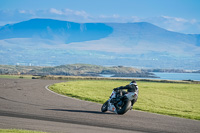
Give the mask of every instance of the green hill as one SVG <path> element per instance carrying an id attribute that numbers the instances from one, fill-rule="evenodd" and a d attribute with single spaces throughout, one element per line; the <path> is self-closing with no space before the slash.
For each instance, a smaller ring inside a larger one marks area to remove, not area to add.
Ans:
<path id="1" fill-rule="evenodd" d="M 117 66 L 107 67 L 95 65 L 83 64 L 72 64 L 70 65 L 63 65 L 52 67 L 31 66 L 18 66 L 4 65 L 0 65 L 0 74 L 13 74 L 32 75 L 57 75 L 76 76 L 97 76 L 106 75 L 108 74 L 113 76 L 114 77 L 154 77 L 154 75 L 152 73 L 146 72 L 142 70 L 131 67 Z"/>

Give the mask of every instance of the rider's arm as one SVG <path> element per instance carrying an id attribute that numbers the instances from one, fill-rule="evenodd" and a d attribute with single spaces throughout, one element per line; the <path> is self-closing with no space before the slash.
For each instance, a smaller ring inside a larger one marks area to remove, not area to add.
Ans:
<path id="1" fill-rule="evenodd" d="M 113 89 L 116 91 L 116 90 L 127 89 L 123 87 L 125 86 L 121 86 Z"/>
<path id="2" fill-rule="evenodd" d="M 122 86 L 117 89 L 129 89 L 131 87 L 128 85 L 124 86 Z"/>

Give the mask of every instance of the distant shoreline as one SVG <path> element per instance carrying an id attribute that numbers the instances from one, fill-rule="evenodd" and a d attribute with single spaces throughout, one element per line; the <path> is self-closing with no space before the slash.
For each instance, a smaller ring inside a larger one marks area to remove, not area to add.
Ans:
<path id="1" fill-rule="evenodd" d="M 200 70 L 192 70 L 172 69 L 139 69 L 131 67 L 117 66 L 111 66 L 109 67 L 97 65 L 83 64 L 70 64 L 68 65 L 63 65 L 51 67 L 37 66 L 28 66 L 8 65 L 0 65 L 0 74 L 3 75 L 26 75 L 45 76 L 49 75 L 66 76 L 80 76 L 101 77 L 110 77 L 129 78 L 134 78 L 149 79 L 153 79 L 174 80 L 195 80 L 200 81 Z"/>

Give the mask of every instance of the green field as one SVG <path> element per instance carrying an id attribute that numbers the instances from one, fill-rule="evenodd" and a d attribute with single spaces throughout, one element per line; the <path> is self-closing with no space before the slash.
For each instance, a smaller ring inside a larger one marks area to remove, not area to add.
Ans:
<path id="1" fill-rule="evenodd" d="M 0 133 L 46 133 L 44 132 L 35 131 L 25 130 L 11 129 L 10 129 L 0 129 Z"/>
<path id="2" fill-rule="evenodd" d="M 0 78 L 4 78 L 13 79 L 32 79 L 34 76 L 34 78 L 38 78 L 39 76 L 25 75 L 0 75 Z"/>
<path id="3" fill-rule="evenodd" d="M 164 83 L 152 82 L 138 81 L 139 91 L 139 97 L 133 108 L 136 110 L 140 110 L 150 112 L 161 114 L 174 116 L 192 119 L 200 120 L 200 85 L 198 84 L 173 83 Z M 112 89 L 121 86 L 127 85 L 130 81 L 118 80 L 82 80 L 80 81 L 73 81 L 55 84 L 49 87 L 52 90 L 58 93 L 69 96 L 77 98 L 84 100 L 91 101 L 99 103 L 104 103 L 109 97 L 112 91 Z"/>

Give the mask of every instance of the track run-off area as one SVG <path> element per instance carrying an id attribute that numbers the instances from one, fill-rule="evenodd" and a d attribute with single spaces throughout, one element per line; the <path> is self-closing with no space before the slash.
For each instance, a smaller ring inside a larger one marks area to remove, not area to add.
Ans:
<path id="1" fill-rule="evenodd" d="M 99 133 L 113 133 L 111 132 L 120 133 L 143 132 L 158 133 L 162 132 L 171 133 L 198 133 L 200 130 L 200 121 L 187 119 L 168 116 L 161 115 L 139 111 L 134 110 L 130 111 L 123 115 L 117 115 L 111 112 L 103 113 L 101 111 L 101 104 L 83 101 L 55 94 L 47 89 L 47 86 L 52 84 L 67 81 L 51 80 L 29 79 L 6 79 L 0 78 L 0 129 L 21 129 L 43 131 L 47 132 L 64 133 L 75 133 L 79 132 L 84 133 L 92 132 Z"/>

